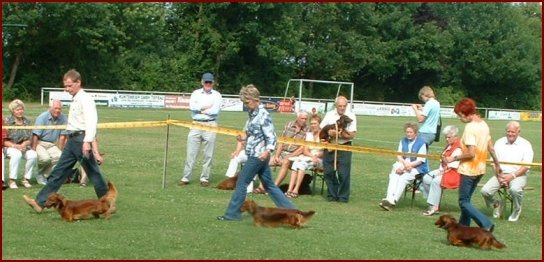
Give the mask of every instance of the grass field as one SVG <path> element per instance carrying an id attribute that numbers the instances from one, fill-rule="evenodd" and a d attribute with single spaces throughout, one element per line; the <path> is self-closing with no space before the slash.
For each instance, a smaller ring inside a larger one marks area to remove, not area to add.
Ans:
<path id="1" fill-rule="evenodd" d="M 197 182 L 200 172 L 200 165 L 194 170 L 193 183 L 183 188 L 176 186 L 182 172 L 188 128 L 171 126 L 170 133 L 166 188 L 162 190 L 162 182 L 166 128 L 99 129 L 101 152 L 106 153 L 106 160 L 101 169 L 106 178 L 115 182 L 119 190 L 118 211 L 110 220 L 94 219 L 71 223 L 63 222 L 55 210 L 47 210 L 41 214 L 34 213 L 22 200 L 23 193 L 34 197 L 40 188 L 39 184 L 30 189 L 5 190 L 2 195 L 2 259 L 266 259 L 366 259 L 523 260 L 542 260 L 542 168 L 532 168 L 528 186 L 534 189 L 526 191 L 523 213 L 518 223 L 494 218 L 495 236 L 508 246 L 503 250 L 482 251 L 476 248 L 460 248 L 447 245 L 445 231 L 434 226 L 437 217 L 425 217 L 421 215 L 428 205 L 419 194 L 412 208 L 408 196 L 391 212 L 385 212 L 378 205 L 386 190 L 387 178 L 394 156 L 387 155 L 353 154 L 352 166 L 351 198 L 348 204 L 326 202 L 322 196 L 301 196 L 293 201 L 302 210 L 314 209 L 318 212 L 306 228 L 299 230 L 284 228 L 259 228 L 254 226 L 250 217 L 246 213 L 241 222 L 224 222 L 215 220 L 217 215 L 223 215 L 232 192 L 213 188 L 224 176 L 230 152 L 234 149 L 234 137 L 218 135 L 210 186 L 202 189 Z M 358 130 L 354 145 L 395 150 L 399 140 L 403 135 L 402 125 L 412 118 L 358 116 Z M 169 114 L 172 119 L 189 120 L 188 111 L 99 108 L 99 123 L 116 122 L 165 120 Z M 523 122 L 522 135 L 533 143 L 536 162 L 541 162 L 542 122 Z M 219 123 L 223 127 L 240 129 L 247 118 L 246 112 L 223 112 Z M 63 186 L 59 192 L 73 199 L 95 198 L 93 187 L 81 188 L 74 184 Z M 458 218 L 457 192 L 446 191 L 440 213 L 450 213 Z M 506 121 L 488 121 L 495 139 L 503 135 Z M 295 118 L 289 114 L 272 114 L 278 133 L 287 121 Z M 478 188 L 473 197 L 473 204 L 491 217 L 491 209 L 486 209 Z M 25 114 L 33 119 L 47 107 L 36 104 L 29 104 Z M 259 204 L 269 206 L 274 205 L 267 195 L 248 195 Z M 431 153 L 439 154 L 446 143 L 442 139 L 431 147 Z M 462 129 L 463 125 L 458 119 L 443 119 L 443 125 L 454 124 Z M 438 162 L 434 160 L 430 163 L 433 169 L 438 167 Z M 489 171 L 483 182 L 491 176 Z M 3 116 L 8 114 L 4 109 Z"/>

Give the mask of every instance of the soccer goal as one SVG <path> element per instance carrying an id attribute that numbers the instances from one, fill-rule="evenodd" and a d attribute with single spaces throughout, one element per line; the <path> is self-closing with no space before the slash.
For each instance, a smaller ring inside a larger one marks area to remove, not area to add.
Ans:
<path id="1" fill-rule="evenodd" d="M 297 112 L 303 108 L 302 100 L 303 96 L 303 88 L 305 84 L 314 83 L 325 84 L 333 86 L 337 86 L 336 98 L 339 95 L 342 88 L 349 88 L 350 97 L 349 98 L 349 109 L 352 109 L 353 104 L 354 84 L 353 82 L 330 81 L 326 80 L 297 79 L 290 79 L 287 84 L 284 96 L 283 101 L 280 101 L 280 105 L 279 112 Z M 298 83 L 298 99 L 293 97 L 289 98 L 287 96 L 289 89 L 293 84 L 296 87 Z"/>

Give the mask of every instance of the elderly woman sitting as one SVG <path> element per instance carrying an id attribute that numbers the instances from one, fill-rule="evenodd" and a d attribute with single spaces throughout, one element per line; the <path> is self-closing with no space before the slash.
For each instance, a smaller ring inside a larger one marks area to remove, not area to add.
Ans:
<path id="1" fill-rule="evenodd" d="M 458 135 L 459 129 L 453 125 L 449 125 L 444 128 L 442 132 L 445 136 L 448 144 L 443 151 L 441 156 L 440 167 L 437 169 L 430 172 L 423 177 L 423 182 L 421 186 L 421 190 L 429 205 L 430 205 L 427 211 L 422 214 L 426 216 L 431 216 L 439 213 L 440 200 L 443 188 L 457 189 L 459 185 L 460 176 L 457 170 L 460 161 L 455 161 L 448 163 L 442 160 L 444 157 L 454 157 L 462 154 L 460 142 Z"/>
<path id="2" fill-rule="evenodd" d="M 32 176 L 34 167 L 37 160 L 37 152 L 31 149 L 32 130 L 28 129 L 9 129 L 7 138 L 4 142 L 4 146 L 6 149 L 6 155 L 10 158 L 9 185 L 10 189 L 17 189 L 18 187 L 15 181 L 17 180 L 20 160 L 24 157 L 26 160 L 24 176 L 20 183 L 27 188 L 31 187 L 30 180 Z M 20 99 L 16 99 L 9 103 L 9 108 L 11 115 L 6 121 L 8 126 L 29 126 L 33 123 L 23 115 L 25 109 L 24 104 Z"/>
<path id="3" fill-rule="evenodd" d="M 414 180 L 417 174 L 423 174 L 429 172 L 428 164 L 425 157 L 415 157 L 400 155 L 397 155 L 397 162 L 394 163 L 390 174 L 389 175 L 389 181 L 386 196 L 379 204 L 380 207 L 387 211 L 391 211 L 404 192 L 406 186 Z M 422 138 L 418 136 L 418 126 L 414 123 L 407 123 L 404 125 L 405 137 L 399 141 L 398 152 L 405 153 L 411 153 L 425 155 L 427 154 L 427 146 Z"/>

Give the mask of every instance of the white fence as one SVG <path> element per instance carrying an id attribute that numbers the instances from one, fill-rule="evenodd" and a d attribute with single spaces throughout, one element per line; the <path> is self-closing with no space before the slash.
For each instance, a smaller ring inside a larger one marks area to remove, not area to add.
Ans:
<path id="1" fill-rule="evenodd" d="M 188 109 L 189 103 L 190 93 L 111 90 L 97 89 L 85 89 L 95 100 L 97 105 L 112 107 L 141 108 Z M 280 97 L 266 97 L 262 96 L 261 101 L 268 110 L 282 112 L 295 112 L 300 110 L 323 113 L 334 107 L 334 99 L 316 99 L 304 98 L 297 101 L 293 101 Z M 357 115 L 392 116 L 415 116 L 410 104 L 404 103 L 377 102 L 371 101 L 360 101 L 354 100 L 351 106 L 351 111 Z M 490 108 L 477 108 L 484 111 L 484 117 L 491 120 L 509 120 L 532 121 L 542 121 L 542 112 L 532 111 L 514 110 Z M 44 105 L 46 95 L 48 95 L 48 103 L 54 99 L 60 99 L 65 106 L 71 103 L 72 97 L 61 88 L 41 87 L 41 104 Z M 243 105 L 239 99 L 238 95 L 233 95 L 223 94 L 223 98 L 222 111 L 244 111 Z M 440 114 L 445 118 L 452 118 L 457 117 L 451 106 L 442 106 Z"/>

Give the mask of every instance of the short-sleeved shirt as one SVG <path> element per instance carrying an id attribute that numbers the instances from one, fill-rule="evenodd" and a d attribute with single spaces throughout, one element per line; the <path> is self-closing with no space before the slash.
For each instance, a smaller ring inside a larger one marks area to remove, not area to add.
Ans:
<path id="1" fill-rule="evenodd" d="M 320 124 L 320 128 L 324 128 L 326 126 L 330 124 L 335 124 L 336 122 L 340 117 L 336 109 L 331 111 L 327 112 L 325 116 Z M 347 125 L 346 131 L 351 132 L 356 132 L 357 130 L 357 126 L 356 115 L 349 111 L 347 111 L 343 114 L 347 116 L 353 121 Z M 343 138 L 339 138 L 338 141 L 339 144 L 344 144 L 351 141 Z"/>
<path id="2" fill-rule="evenodd" d="M 499 161 L 507 162 L 524 163 L 532 163 L 534 154 L 532 147 L 529 141 L 519 136 L 518 136 L 514 143 L 509 143 L 507 138 L 503 137 L 497 140 L 494 145 L 495 152 L 497 157 Z M 522 167 L 518 165 L 500 164 L 503 173 L 510 174 L 515 172 Z"/>
<path id="3" fill-rule="evenodd" d="M 457 171 L 461 174 L 468 176 L 475 176 L 485 174 L 486 170 L 486 161 L 488 157 L 488 143 L 491 138 L 489 128 L 485 121 L 475 122 L 473 121 L 466 124 L 461 140 L 461 146 L 463 154 L 468 152 L 468 146 L 475 146 L 475 155 L 473 159 L 469 160 L 462 160 Z"/>
<path id="4" fill-rule="evenodd" d="M 427 117 L 426 118 L 426 119 L 422 124 L 419 129 L 420 134 L 421 133 L 436 133 L 439 120 L 440 112 L 440 104 L 436 99 L 432 98 L 430 98 L 425 104 L 422 110 L 422 115 Z"/>
<path id="5" fill-rule="evenodd" d="M 296 121 L 292 121 L 288 123 L 287 123 L 284 128 L 281 135 L 282 137 L 305 140 L 308 129 L 306 125 L 301 128 L 300 128 L 296 125 Z M 300 145 L 287 144 L 283 144 L 282 152 L 287 152 L 291 153 L 298 149 Z"/>
<path id="6" fill-rule="evenodd" d="M 66 125 L 67 119 L 65 115 L 61 114 L 55 119 L 48 110 L 42 113 L 38 116 L 36 120 L 35 125 L 40 126 L 40 125 L 49 126 L 62 125 Z M 34 129 L 33 134 L 37 135 L 40 140 L 43 141 L 55 143 L 61 134 L 66 134 L 66 130 L 56 129 Z"/>
<path id="7" fill-rule="evenodd" d="M 30 140 L 32 136 L 32 130 L 28 129 L 9 129 L 8 134 L 8 139 L 14 143 L 19 144 L 20 144 L 25 141 Z M 10 116 L 7 120 L 7 125 L 10 126 L 17 126 L 15 117 L 14 116 Z M 23 117 L 23 122 L 22 126 L 28 126 L 33 125 L 31 121 L 25 117 Z"/>

